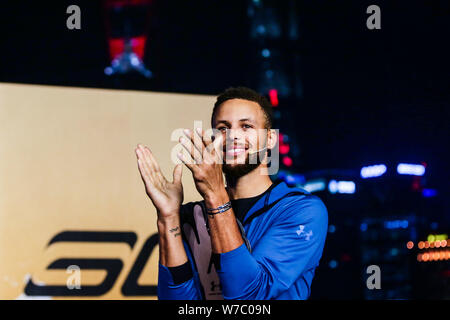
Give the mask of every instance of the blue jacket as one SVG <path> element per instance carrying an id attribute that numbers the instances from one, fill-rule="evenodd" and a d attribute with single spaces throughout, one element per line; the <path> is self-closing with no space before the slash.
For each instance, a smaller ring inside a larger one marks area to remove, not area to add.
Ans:
<path id="1" fill-rule="evenodd" d="M 312 279 L 321 257 L 327 233 L 328 223 L 327 209 L 321 200 L 317 197 L 300 188 L 294 188 L 287 186 L 285 182 L 280 181 L 271 185 L 271 191 L 257 201 L 244 217 L 242 225 L 245 243 L 233 250 L 222 254 L 216 254 L 214 261 L 217 274 L 219 278 L 224 299 L 238 299 L 261 300 L 277 299 L 286 300 L 306 299 L 310 296 Z M 181 283 L 175 283 L 171 270 L 159 263 L 158 288 L 158 298 L 173 300 L 198 300 L 205 299 L 205 295 L 190 247 L 184 237 L 183 241 L 190 264 L 193 271 L 191 278 Z"/>

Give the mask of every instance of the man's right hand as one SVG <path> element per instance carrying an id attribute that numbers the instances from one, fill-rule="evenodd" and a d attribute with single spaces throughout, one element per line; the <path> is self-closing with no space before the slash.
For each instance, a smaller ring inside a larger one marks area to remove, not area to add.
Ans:
<path id="1" fill-rule="evenodd" d="M 175 166 L 173 174 L 173 181 L 169 182 L 163 175 L 158 164 L 155 159 L 151 151 L 145 146 L 139 144 L 135 150 L 137 157 L 139 170 L 146 189 L 147 194 L 156 208 L 158 215 L 158 220 L 163 221 L 179 217 L 179 210 L 183 200 L 183 189 L 181 181 L 182 173 L 182 165 L 180 164 Z"/>

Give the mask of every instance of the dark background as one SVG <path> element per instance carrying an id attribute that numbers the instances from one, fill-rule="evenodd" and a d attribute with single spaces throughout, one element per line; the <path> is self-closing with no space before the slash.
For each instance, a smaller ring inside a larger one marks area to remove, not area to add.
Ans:
<path id="1" fill-rule="evenodd" d="M 369 216 L 387 217 L 412 215 L 417 218 L 418 239 L 423 239 L 430 231 L 429 222 L 439 222 L 436 232 L 447 232 L 449 223 L 449 193 L 450 47 L 449 42 L 450 20 L 450 1 L 228 1 L 218 0 L 180 1 L 153 1 L 144 63 L 155 74 L 151 80 L 138 75 L 107 77 L 103 69 L 110 64 L 105 25 L 108 15 L 98 1 L 75 1 L 3 1 L 1 5 L 2 43 L 0 55 L 0 81 L 22 83 L 206 94 L 218 94 L 228 87 L 242 85 L 253 88 L 266 95 L 262 70 L 269 68 L 284 78 L 279 88 L 280 103 L 277 109 L 277 128 L 289 137 L 293 166 L 284 170 L 305 174 L 334 169 L 342 174 L 368 164 L 384 163 L 393 167 L 397 162 L 427 163 L 427 172 L 422 183 L 439 191 L 432 203 L 413 202 L 401 181 L 390 175 L 378 185 L 362 188 L 369 194 L 383 194 L 383 200 L 357 195 L 341 200 L 322 193 L 330 213 L 330 220 L 342 234 L 329 235 L 321 269 L 314 283 L 312 298 L 371 298 L 370 294 L 364 292 L 361 271 L 363 246 L 354 243 L 363 241 L 358 236 L 360 222 Z M 385 295 L 380 298 L 449 298 L 448 288 L 434 296 L 424 286 L 416 275 L 420 270 L 414 268 L 408 281 L 412 286 L 406 295 Z M 66 8 L 72 4 L 80 5 L 82 12 L 82 30 L 66 29 Z M 369 30 L 366 26 L 366 8 L 373 3 L 381 7 L 381 30 Z M 333 270 L 341 280 L 336 280 L 336 274 L 326 274 L 327 260 L 343 254 L 349 255 L 338 261 L 353 261 L 348 268 Z M 253 35 L 257 23 L 276 25 L 274 36 L 260 37 Z M 256 4 L 268 13 L 260 21 L 249 13 Z M 437 267 L 445 275 L 440 280 L 448 287 L 448 261 Z M 272 53 L 269 67 L 261 56 L 261 48 L 269 48 Z M 408 260 L 410 267 L 418 263 Z M 397 214 L 391 213 L 394 206 Z M 351 233 L 355 239 L 348 238 Z"/>

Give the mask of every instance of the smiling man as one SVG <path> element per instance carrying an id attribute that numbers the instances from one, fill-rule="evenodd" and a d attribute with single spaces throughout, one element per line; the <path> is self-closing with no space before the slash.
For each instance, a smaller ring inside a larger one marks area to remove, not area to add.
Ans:
<path id="1" fill-rule="evenodd" d="M 203 130 L 185 130 L 185 137 L 180 138 L 180 142 L 188 152 L 189 158 L 179 153 L 179 158 L 192 172 L 196 188 L 204 200 L 183 204 L 183 189 L 181 183 L 182 165 L 177 165 L 174 170 L 172 183 L 166 180 L 149 148 L 139 145 L 136 149 L 139 169 L 148 195 L 157 209 L 160 260 L 159 264 L 158 299 L 249 299 L 253 300 L 282 299 L 307 299 L 311 291 L 311 283 L 323 251 L 327 230 L 328 220 L 327 211 L 321 200 L 302 189 L 289 187 L 282 181 L 272 182 L 269 175 L 269 156 L 276 146 L 277 135 L 272 126 L 271 106 L 267 99 L 249 88 L 240 87 L 228 89 L 218 96 L 212 113 L 211 124 L 216 133 L 210 139 Z"/>

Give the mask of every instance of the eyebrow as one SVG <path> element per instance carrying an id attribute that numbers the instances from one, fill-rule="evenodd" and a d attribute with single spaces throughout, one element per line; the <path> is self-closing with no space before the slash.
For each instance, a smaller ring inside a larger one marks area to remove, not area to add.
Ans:
<path id="1" fill-rule="evenodd" d="M 250 122 L 254 122 L 252 118 L 243 118 L 238 121 L 242 122 L 246 122 L 246 121 Z M 217 126 L 218 124 L 223 123 L 229 125 L 230 123 L 226 120 L 217 120 L 216 123 Z"/>

